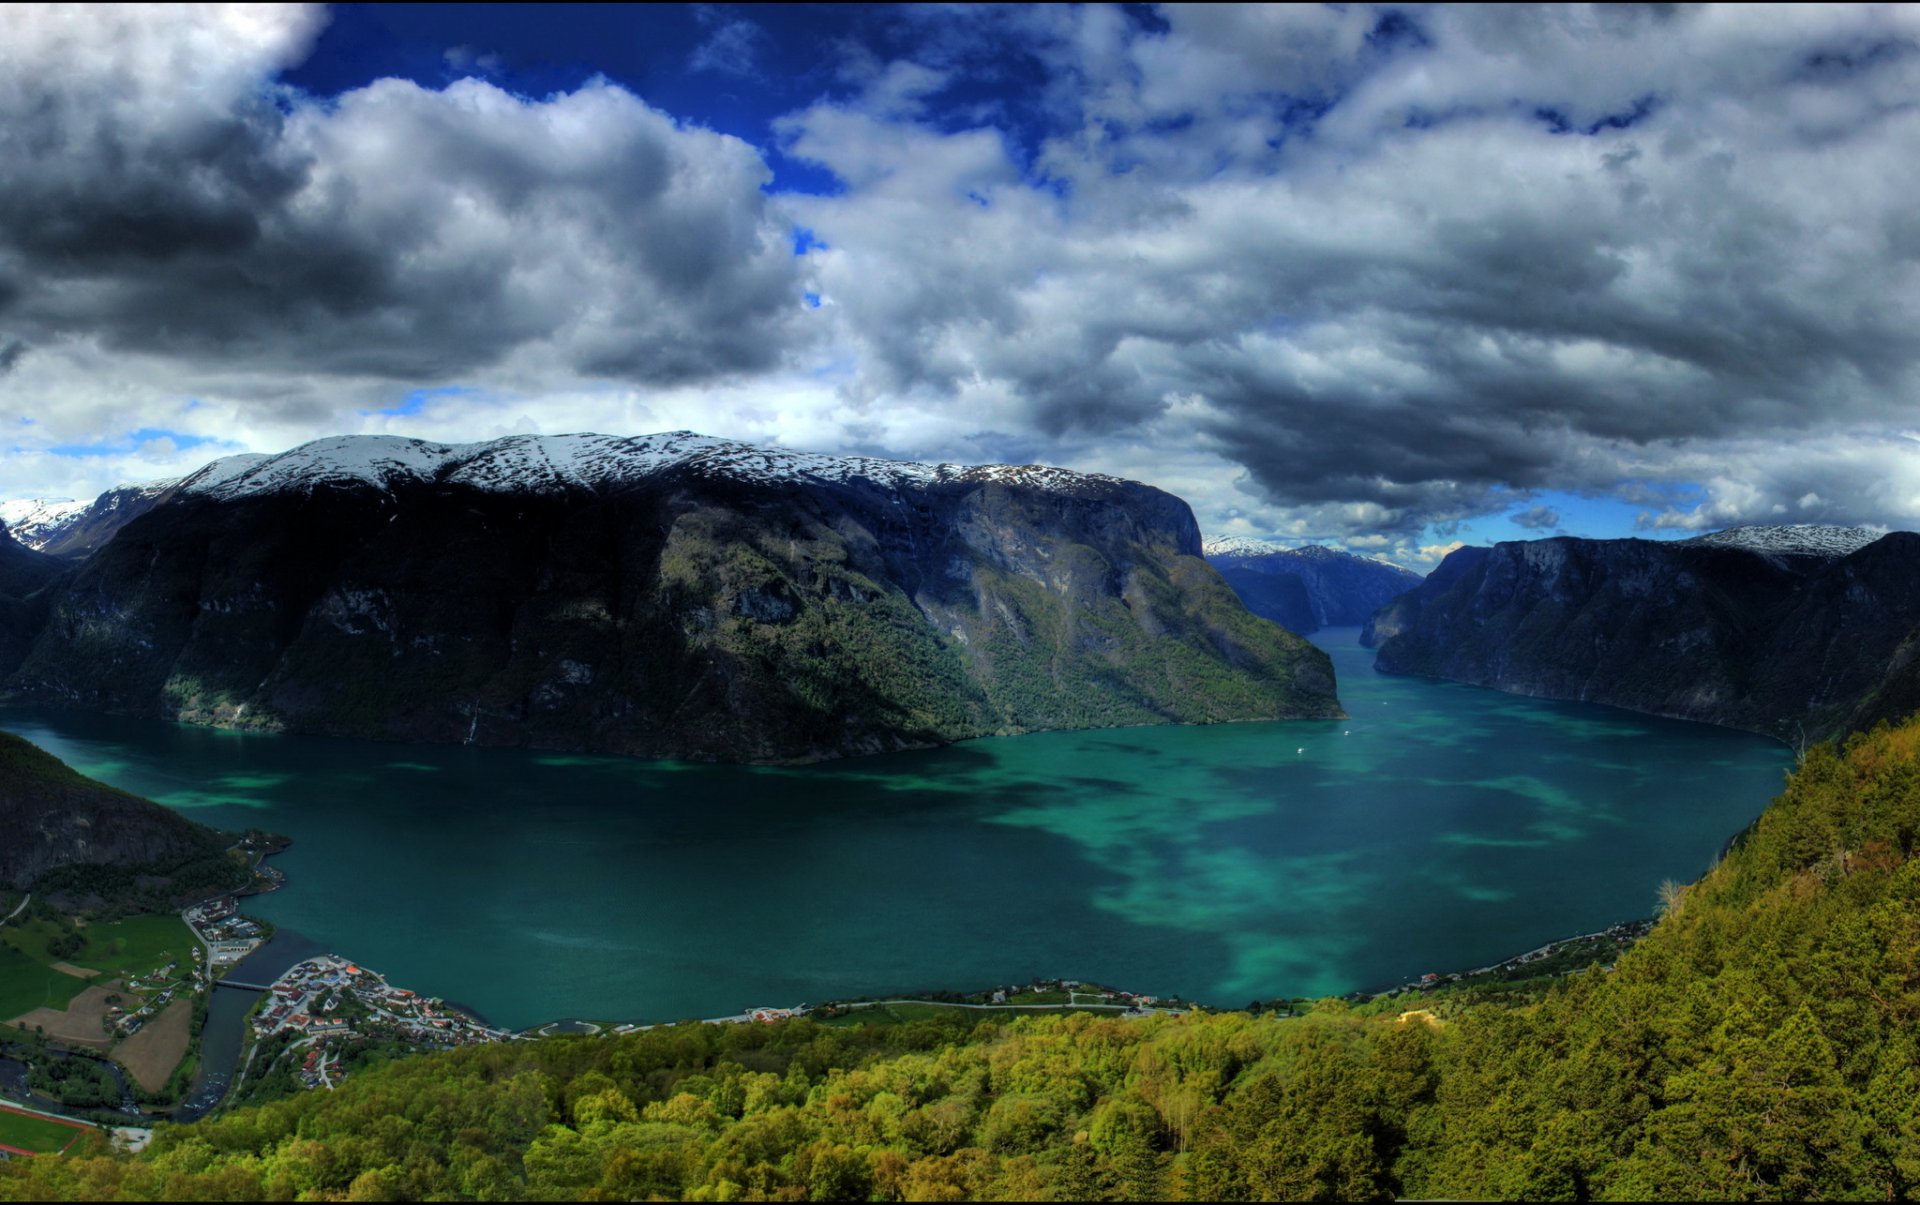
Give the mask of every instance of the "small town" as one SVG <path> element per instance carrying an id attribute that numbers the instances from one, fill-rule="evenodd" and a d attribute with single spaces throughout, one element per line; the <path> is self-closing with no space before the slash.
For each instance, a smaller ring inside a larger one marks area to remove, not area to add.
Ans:
<path id="1" fill-rule="evenodd" d="M 343 1076 L 338 1050 L 328 1047 L 327 1039 L 361 1036 L 403 1040 L 422 1047 L 443 1048 L 506 1040 L 513 1032 L 488 1026 L 440 1000 L 390 985 L 382 975 L 332 953 L 297 963 L 272 984 L 251 1021 L 255 1039 L 286 1035 L 314 1046 L 304 1057 L 300 1081 L 309 1088 L 336 1085 Z"/>

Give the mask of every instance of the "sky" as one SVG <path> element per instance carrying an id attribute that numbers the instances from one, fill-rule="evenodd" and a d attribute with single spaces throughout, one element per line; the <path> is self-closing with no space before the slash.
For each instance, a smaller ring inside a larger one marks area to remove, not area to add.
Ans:
<path id="1" fill-rule="evenodd" d="M 1455 544 L 1560 535 L 1678 537 L 1746 522 L 1920 526 L 1920 8 L 1875 7 L 1349 6 L 275 6 L 0 8 L 0 484 L 0 497 L 73 497 L 346 431 L 468 442 L 514 433 L 695 431 L 795 449 L 965 462 L 1047 463 L 1150 481 L 1189 500 L 1205 532 L 1335 544 L 1426 569 Z"/>

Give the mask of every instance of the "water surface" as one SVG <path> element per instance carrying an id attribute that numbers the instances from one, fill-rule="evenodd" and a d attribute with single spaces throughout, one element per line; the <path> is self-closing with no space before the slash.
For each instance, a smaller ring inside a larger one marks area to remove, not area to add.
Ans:
<path id="1" fill-rule="evenodd" d="M 662 1021 L 860 994 L 985 986 L 1038 976 L 1080 978 L 1231 1006 L 1282 995 L 1337 993 L 1491 961 L 1549 940 L 1651 913 L 1661 880 L 1694 878 L 1778 790 L 1789 753 L 1760 737 L 1589 705 L 1545 702 L 1462 685 L 1377 675 L 1351 629 L 1316 637 L 1333 655 L 1349 720 L 1050 733 L 794 769 L 699 766 L 517 751 L 395 745 L 251 734 L 41 710 L 0 710 L 0 723 L 92 774 L 222 828 L 264 827 L 293 836 L 286 889 L 250 902 L 250 910 L 385 973 L 394 983 L 467 1003 L 497 1024 L 524 1026 L 563 1016 Z"/>

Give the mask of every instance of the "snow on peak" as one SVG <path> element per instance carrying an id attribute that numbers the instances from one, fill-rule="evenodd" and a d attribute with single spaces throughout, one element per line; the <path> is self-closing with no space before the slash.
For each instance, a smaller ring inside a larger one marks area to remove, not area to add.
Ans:
<path id="1" fill-rule="evenodd" d="M 1404 567 L 1382 558 L 1317 544 L 1289 545 L 1276 540 L 1246 536 L 1210 537 L 1203 542 L 1202 555 L 1209 558 L 1249 558 L 1271 556 L 1286 556 L 1307 561 L 1325 561 L 1348 559 L 1368 562 L 1407 572 Z"/>
<path id="2" fill-rule="evenodd" d="M 1880 529 L 1811 524 L 1778 526 L 1755 525 L 1731 528 L 1690 538 L 1681 542 L 1687 544 L 1740 548 L 1775 555 L 1804 555 L 1828 557 L 1846 556 L 1880 539 L 1886 532 Z"/>
<path id="3" fill-rule="evenodd" d="M 70 531 L 89 522 L 94 515 L 110 515 L 134 499 L 149 499 L 179 484 L 179 478 L 140 483 L 120 483 L 91 500 L 51 499 L 23 499 L 0 502 L 0 517 L 15 540 L 37 551 L 46 550 Z"/>
<path id="4" fill-rule="evenodd" d="M 1236 535 L 1219 537 L 1208 537 L 1203 541 L 1202 554 L 1207 557 L 1252 557 L 1292 551 L 1294 546 L 1274 540 L 1258 537 Z"/>
<path id="5" fill-rule="evenodd" d="M 584 434 L 549 436 L 517 435 L 480 443 L 451 445 L 381 434 L 322 438 L 276 455 L 247 454 L 219 459 L 185 480 L 184 491 L 224 499 L 288 491 L 308 492 L 325 483 L 366 483 L 386 489 L 402 481 L 439 481 L 499 492 L 591 488 L 639 478 L 668 467 L 683 466 L 705 475 L 768 483 L 805 478 L 836 482 L 867 480 L 886 487 L 922 486 L 949 481 L 1012 481 L 1051 489 L 1118 479 L 1045 466 L 925 464 L 854 456 L 830 456 L 755 446 L 684 431 L 630 437 Z"/>
<path id="6" fill-rule="evenodd" d="M 0 503 L 0 519 L 14 540 L 32 549 L 40 550 L 80 516 L 91 503 L 67 499 L 20 499 Z"/>

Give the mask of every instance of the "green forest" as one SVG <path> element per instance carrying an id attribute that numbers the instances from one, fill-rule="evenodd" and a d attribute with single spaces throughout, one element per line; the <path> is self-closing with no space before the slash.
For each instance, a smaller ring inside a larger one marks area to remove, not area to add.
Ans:
<path id="1" fill-rule="evenodd" d="M 371 1067 L 332 1092 L 313 1092 L 161 1131 L 143 1154 L 42 1157 L 0 1167 L 0 1199 L 625 1199 L 768 1200 L 1537 1198 L 1542 1199 L 1902 1199 L 1920 1189 L 1920 722 L 1811 750 L 1769 811 L 1701 882 L 1667 890 L 1662 920 L 1612 968 L 1594 967 L 1531 992 L 1453 992 L 1352 1006 L 1329 999 L 1298 1018 L 1241 1012 L 1133 1019 L 1067 1015 L 968 1025 L 936 1020 L 872 1027 L 682 1025 L 623 1036 L 563 1038 L 464 1049 Z"/>

